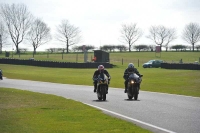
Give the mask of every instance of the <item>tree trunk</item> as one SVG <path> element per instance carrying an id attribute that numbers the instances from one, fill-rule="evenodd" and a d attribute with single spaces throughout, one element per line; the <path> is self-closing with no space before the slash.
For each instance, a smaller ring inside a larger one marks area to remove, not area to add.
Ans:
<path id="1" fill-rule="evenodd" d="M 160 53 L 162 50 L 162 45 L 160 45 Z"/>
<path id="2" fill-rule="evenodd" d="M 17 44 L 16 46 L 16 54 L 19 54 L 20 52 Z"/>
<path id="3" fill-rule="evenodd" d="M 66 53 L 68 53 L 68 44 L 66 47 Z"/>
<path id="4" fill-rule="evenodd" d="M 2 52 L 2 36 L 0 34 L 0 55 Z"/>
<path id="5" fill-rule="evenodd" d="M 69 49 L 68 51 L 69 45 L 68 41 L 67 39 L 66 46 L 66 53 L 69 53 Z"/>
<path id="6" fill-rule="evenodd" d="M 32 53 L 36 54 L 36 48 L 34 48 L 34 52 Z"/>
<path id="7" fill-rule="evenodd" d="M 194 51 L 194 43 L 192 43 L 193 53 Z"/>
<path id="8" fill-rule="evenodd" d="M 129 42 L 129 52 L 131 52 L 131 46 Z"/>

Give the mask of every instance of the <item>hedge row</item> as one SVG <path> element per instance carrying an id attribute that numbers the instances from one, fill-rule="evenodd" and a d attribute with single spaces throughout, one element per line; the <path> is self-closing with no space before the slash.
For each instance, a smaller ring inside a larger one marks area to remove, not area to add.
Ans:
<path id="1" fill-rule="evenodd" d="M 200 70 L 200 64 L 188 63 L 161 63 L 161 68 L 170 69 L 179 69 L 194 70 Z"/>
<path id="2" fill-rule="evenodd" d="M 97 68 L 99 64 L 100 65 L 104 65 L 107 68 L 112 68 L 113 66 L 112 64 L 104 62 L 94 62 L 96 63 L 92 62 L 84 63 L 68 62 L 64 62 L 48 61 L 44 61 L 31 59 L 27 60 L 19 59 L 2 58 L 0 60 L 0 64 L 7 64 L 22 65 L 39 66 L 43 67 L 47 67 L 64 68 Z"/>
<path id="3" fill-rule="evenodd" d="M 113 64 L 112 64 L 105 62 L 92 62 L 84 63 L 68 62 L 64 62 L 48 61 L 44 61 L 29 59 L 29 60 L 5 58 L 1 58 L 0 60 L 0 64 L 6 64 L 23 65 L 37 66 L 46 67 L 64 68 L 97 68 L 99 64 L 100 65 L 104 65 L 107 68 L 113 68 Z M 170 69 L 178 69 L 195 70 L 200 70 L 200 64 L 188 63 L 161 63 L 161 68 Z"/>

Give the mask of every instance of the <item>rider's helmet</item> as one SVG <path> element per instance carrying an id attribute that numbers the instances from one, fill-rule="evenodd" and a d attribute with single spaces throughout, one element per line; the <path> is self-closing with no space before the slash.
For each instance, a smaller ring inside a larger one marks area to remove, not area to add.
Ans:
<path id="1" fill-rule="evenodd" d="M 104 70 L 104 66 L 103 65 L 99 65 L 98 68 L 99 71 L 103 71 Z"/>
<path id="2" fill-rule="evenodd" d="M 134 71 L 134 64 L 133 63 L 129 63 L 128 68 L 129 71 Z"/>

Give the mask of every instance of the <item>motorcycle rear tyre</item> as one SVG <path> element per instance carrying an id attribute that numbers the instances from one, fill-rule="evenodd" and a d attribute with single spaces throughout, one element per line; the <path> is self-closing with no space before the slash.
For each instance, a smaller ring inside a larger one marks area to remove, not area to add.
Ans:
<path id="1" fill-rule="evenodd" d="M 102 95 L 100 90 L 97 90 L 97 96 L 98 100 L 102 100 Z"/>
<path id="2" fill-rule="evenodd" d="M 133 86 L 130 86 L 132 87 L 128 89 L 127 94 L 129 100 L 132 100 L 133 96 L 133 91 L 132 93 L 133 89 Z"/>
<path id="3" fill-rule="evenodd" d="M 129 100 L 131 100 L 133 97 L 133 95 L 129 96 L 131 95 L 128 95 Z"/>
<path id="4" fill-rule="evenodd" d="M 103 87 L 102 90 L 102 98 L 104 102 L 106 99 L 106 90 L 107 92 L 106 87 Z"/>
<path id="5" fill-rule="evenodd" d="M 138 99 L 138 95 L 139 87 L 137 87 L 137 91 L 134 96 L 134 100 L 137 100 Z"/>
<path id="6" fill-rule="evenodd" d="M 135 100 L 139 99 L 138 98 L 138 94 L 135 94 L 134 99 Z"/>
<path id="7" fill-rule="evenodd" d="M 103 97 L 103 101 L 107 100 L 106 99 L 106 94 L 104 94 Z"/>
<path id="8" fill-rule="evenodd" d="M 102 98 L 100 97 L 97 98 L 100 100 L 102 100 Z"/>

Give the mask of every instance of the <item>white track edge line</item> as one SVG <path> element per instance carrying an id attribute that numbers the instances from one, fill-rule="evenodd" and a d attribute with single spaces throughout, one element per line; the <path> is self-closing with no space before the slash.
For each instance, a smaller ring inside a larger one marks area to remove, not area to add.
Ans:
<path id="1" fill-rule="evenodd" d="M 170 133 L 176 133 L 176 132 L 165 129 L 151 124 L 145 122 L 139 121 L 141 120 L 134 119 L 124 115 L 111 111 L 108 110 L 100 107 L 85 103 L 83 104 L 85 104 L 92 107 L 99 109 L 103 111 L 105 111 L 118 116 L 128 119 L 132 121 L 134 121 L 148 126 L 151 127 L 164 131 Z"/>

